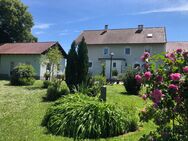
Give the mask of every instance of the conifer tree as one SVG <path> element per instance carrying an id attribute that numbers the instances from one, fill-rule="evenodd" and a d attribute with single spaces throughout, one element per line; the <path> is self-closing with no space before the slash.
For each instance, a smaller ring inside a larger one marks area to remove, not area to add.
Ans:
<path id="1" fill-rule="evenodd" d="M 86 83 L 88 75 L 88 69 L 89 65 L 87 64 L 89 64 L 88 59 L 88 52 L 87 45 L 85 41 L 84 36 L 78 46 L 78 52 L 77 50 L 78 54 L 78 75 L 79 73 L 78 78 L 78 82 L 79 84 Z"/>
<path id="2" fill-rule="evenodd" d="M 76 50 L 76 44 L 74 40 L 71 46 L 71 48 L 68 53 L 67 60 L 66 73 L 65 71 L 66 75 L 66 82 L 70 89 L 78 84 L 78 79 L 77 81 L 78 75 L 78 71 L 77 67 L 78 63 L 78 58 Z"/>

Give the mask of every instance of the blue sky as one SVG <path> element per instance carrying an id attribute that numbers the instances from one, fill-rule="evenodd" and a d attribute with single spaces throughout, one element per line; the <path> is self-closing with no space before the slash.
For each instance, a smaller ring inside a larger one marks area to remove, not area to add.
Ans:
<path id="1" fill-rule="evenodd" d="M 105 24 L 109 24 L 109 28 L 128 28 L 137 27 L 138 23 L 148 27 L 165 26 L 167 31 L 167 37 L 168 41 L 188 41 L 188 0 L 73 0 L 20 0 L 29 7 L 29 11 L 33 16 L 34 21 L 35 25 L 32 30 L 33 34 L 38 37 L 39 41 L 58 41 L 63 47 L 66 51 L 68 51 L 72 42 L 79 34 L 82 30 L 93 29 L 103 29 Z"/>

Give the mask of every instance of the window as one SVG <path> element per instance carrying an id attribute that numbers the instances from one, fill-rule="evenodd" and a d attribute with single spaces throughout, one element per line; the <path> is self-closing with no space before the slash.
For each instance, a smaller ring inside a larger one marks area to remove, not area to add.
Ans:
<path id="1" fill-rule="evenodd" d="M 149 48 L 145 48 L 145 50 L 143 51 L 150 53 L 151 53 L 151 49 Z"/>
<path id="2" fill-rule="evenodd" d="M 92 68 L 92 62 L 89 62 L 89 68 Z"/>
<path id="3" fill-rule="evenodd" d="M 51 71 L 51 65 L 52 64 L 48 63 L 46 69 L 46 70 Z"/>
<path id="4" fill-rule="evenodd" d="M 113 68 L 116 68 L 116 62 L 113 62 Z"/>
<path id="5" fill-rule="evenodd" d="M 125 55 L 130 55 L 131 53 L 131 49 L 129 48 L 125 48 Z"/>
<path id="6" fill-rule="evenodd" d="M 109 53 L 109 49 L 108 48 L 104 48 L 104 53 L 103 51 L 104 55 L 108 55 Z"/>

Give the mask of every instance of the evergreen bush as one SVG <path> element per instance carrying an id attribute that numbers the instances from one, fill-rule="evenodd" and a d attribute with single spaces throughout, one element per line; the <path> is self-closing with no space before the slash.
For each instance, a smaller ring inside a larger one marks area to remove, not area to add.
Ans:
<path id="1" fill-rule="evenodd" d="M 135 76 L 137 72 L 136 70 L 130 69 L 125 73 L 123 80 L 124 84 L 124 86 L 125 88 L 128 93 L 137 95 L 139 92 L 141 88 L 141 84 L 136 81 Z"/>
<path id="2" fill-rule="evenodd" d="M 21 85 L 19 86 L 26 85 L 31 85 L 33 84 L 35 80 L 34 75 L 35 77 L 35 71 L 34 69 L 31 65 L 21 64 L 17 66 L 12 70 L 11 75 L 11 79 L 10 81 L 11 85 Z"/>

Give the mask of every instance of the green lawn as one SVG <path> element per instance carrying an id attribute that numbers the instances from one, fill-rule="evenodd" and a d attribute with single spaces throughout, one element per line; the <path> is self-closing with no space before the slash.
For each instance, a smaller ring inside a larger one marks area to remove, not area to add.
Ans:
<path id="1" fill-rule="evenodd" d="M 46 129 L 40 125 L 44 115 L 48 107 L 53 103 L 47 102 L 43 102 L 42 96 L 43 97 L 47 91 L 44 89 L 40 89 L 41 84 L 39 80 L 32 86 L 19 87 L 9 86 L 9 81 L 0 81 L 0 141 L 63 141 L 72 141 L 72 139 L 59 136 L 55 136 L 48 134 Z M 139 97 L 130 95 L 126 95 L 122 92 L 124 92 L 124 87 L 120 85 L 116 85 L 112 86 L 107 86 L 107 102 L 111 103 L 115 103 L 121 106 L 128 106 L 136 108 L 136 112 L 143 108 L 145 104 L 143 100 Z M 104 140 L 111 141 L 136 141 L 145 133 L 147 133 L 155 128 L 152 123 L 148 123 L 143 125 L 138 131 L 120 136 L 112 138 L 106 139 L 100 139 L 100 141 L 106 141 Z"/>

